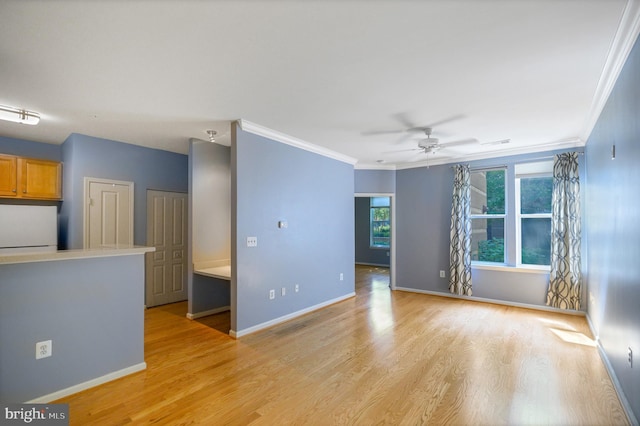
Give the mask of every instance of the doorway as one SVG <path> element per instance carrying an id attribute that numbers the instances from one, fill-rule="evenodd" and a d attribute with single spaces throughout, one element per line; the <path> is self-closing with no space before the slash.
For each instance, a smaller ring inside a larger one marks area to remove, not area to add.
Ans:
<path id="1" fill-rule="evenodd" d="M 84 248 L 95 248 L 107 246 L 128 245 L 133 245 L 134 241 L 133 227 L 134 219 L 134 183 L 130 182 L 84 177 Z"/>
<path id="2" fill-rule="evenodd" d="M 187 193 L 182 193 L 152 190 L 147 190 L 147 245 L 155 247 L 155 252 L 146 254 L 145 292 L 146 306 L 150 307 L 187 300 L 187 239 L 187 213 L 188 197 Z"/>
<path id="3" fill-rule="evenodd" d="M 389 287 L 395 290 L 395 195 L 388 193 L 355 193 L 355 200 L 355 254 L 356 264 L 369 266 L 389 268 Z"/>

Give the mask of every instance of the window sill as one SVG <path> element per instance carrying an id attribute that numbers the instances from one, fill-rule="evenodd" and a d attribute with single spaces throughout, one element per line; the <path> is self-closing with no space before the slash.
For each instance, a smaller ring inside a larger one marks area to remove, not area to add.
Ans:
<path id="1" fill-rule="evenodd" d="M 369 246 L 370 249 L 381 250 L 390 250 L 390 247 L 386 246 Z"/>
<path id="2" fill-rule="evenodd" d="M 528 273 L 537 274 L 550 274 L 550 267 L 548 266 L 526 265 L 512 266 L 504 264 L 476 263 L 472 263 L 471 269 L 486 270 L 498 271 L 507 272 Z"/>

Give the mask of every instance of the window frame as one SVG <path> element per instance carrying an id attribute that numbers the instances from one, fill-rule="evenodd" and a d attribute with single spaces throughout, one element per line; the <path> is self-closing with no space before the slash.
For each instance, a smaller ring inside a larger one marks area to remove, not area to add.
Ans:
<path id="1" fill-rule="evenodd" d="M 490 214 L 486 213 L 478 214 L 470 214 L 471 226 L 473 231 L 473 220 L 476 219 L 484 220 L 491 219 L 503 219 L 503 261 L 499 262 L 475 260 L 471 261 L 472 265 L 501 266 L 507 266 L 508 250 L 507 232 L 508 228 L 508 192 L 509 190 L 508 167 L 504 165 L 499 165 L 497 166 L 473 168 L 469 170 L 471 174 L 479 172 L 504 171 L 504 214 Z"/>
<path id="2" fill-rule="evenodd" d="M 522 263 L 522 220 L 539 218 L 550 219 L 553 213 L 520 213 L 521 209 L 520 179 L 532 177 L 553 177 L 553 156 L 528 160 L 523 160 L 511 163 L 487 166 L 480 166 L 470 169 L 471 172 L 484 172 L 494 170 L 505 170 L 505 214 L 471 214 L 470 219 L 484 219 L 499 218 L 504 220 L 504 263 L 499 262 L 472 260 L 471 267 L 477 269 L 511 271 L 516 271 L 530 273 L 548 273 L 550 269 L 549 265 Z M 530 169 L 524 165 L 550 162 L 550 167 L 540 172 L 535 171 L 535 167 Z"/>
<path id="3" fill-rule="evenodd" d="M 515 236 L 516 256 L 515 263 L 516 267 L 549 269 L 550 265 L 531 264 L 522 262 L 522 219 L 531 219 L 542 218 L 551 220 L 552 216 L 552 212 L 546 213 L 521 213 L 521 178 L 549 178 L 553 179 L 553 172 L 551 169 L 550 171 L 522 176 L 514 175 L 515 209 Z M 516 163 L 514 167 L 518 164 L 527 164 L 525 163 Z"/>
<path id="4" fill-rule="evenodd" d="M 381 196 L 377 197 L 369 197 L 369 248 L 374 249 L 389 250 L 391 247 L 391 237 L 390 235 L 386 245 L 374 244 L 373 240 L 374 238 L 373 232 L 374 216 L 373 211 L 379 209 L 384 209 L 388 210 L 388 225 L 391 229 L 391 198 L 387 196 Z M 389 205 L 385 206 L 373 206 L 372 204 L 374 198 L 388 198 Z"/>

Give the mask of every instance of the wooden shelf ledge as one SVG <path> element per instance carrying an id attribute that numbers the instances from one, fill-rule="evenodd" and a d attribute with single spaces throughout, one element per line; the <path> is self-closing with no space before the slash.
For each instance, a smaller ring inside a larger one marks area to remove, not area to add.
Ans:
<path id="1" fill-rule="evenodd" d="M 194 263 L 194 273 L 200 275 L 231 281 L 231 267 L 230 262 L 227 258 L 226 260 L 210 261 Z"/>

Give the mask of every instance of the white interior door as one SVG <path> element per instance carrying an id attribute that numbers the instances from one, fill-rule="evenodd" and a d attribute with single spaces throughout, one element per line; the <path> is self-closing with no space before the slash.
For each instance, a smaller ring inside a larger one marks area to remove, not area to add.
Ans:
<path id="1" fill-rule="evenodd" d="M 147 245 L 155 247 L 155 252 L 147 253 L 146 284 L 146 305 L 147 307 L 187 300 L 187 205 L 188 201 L 187 194 L 171 192 L 147 190 Z"/>
<path id="2" fill-rule="evenodd" d="M 84 244 L 86 248 L 95 248 L 104 246 L 123 245 L 133 245 L 134 241 L 133 234 L 133 183 L 92 178 L 85 178 L 85 239 Z"/>

